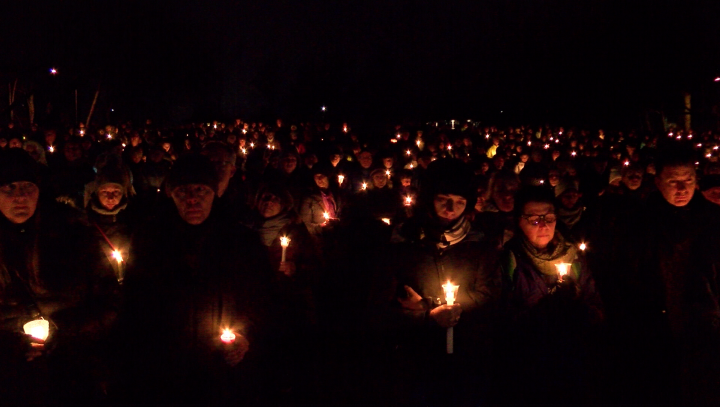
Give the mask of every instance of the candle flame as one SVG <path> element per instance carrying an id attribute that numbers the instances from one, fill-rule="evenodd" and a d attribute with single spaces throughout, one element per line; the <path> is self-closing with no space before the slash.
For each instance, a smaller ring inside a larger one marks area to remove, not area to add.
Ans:
<path id="1" fill-rule="evenodd" d="M 629 166 L 630 163 L 629 160 L 627 160 L 624 162 L 624 166 Z"/>
<path id="2" fill-rule="evenodd" d="M 53 146 L 49 146 L 48 149 L 50 153 L 53 153 L 54 152 L 54 148 Z"/>
<path id="3" fill-rule="evenodd" d="M 579 245 L 579 248 L 581 251 L 585 251 L 587 247 L 586 242 L 585 244 L 584 242 Z"/>
<path id="4" fill-rule="evenodd" d="M 448 151 L 451 151 L 452 149 L 452 145 L 448 145 L 447 147 Z"/>
<path id="5" fill-rule="evenodd" d="M 341 186 L 344 180 L 344 175 L 338 175 L 338 182 Z"/>
<path id="6" fill-rule="evenodd" d="M 459 286 L 458 285 L 454 285 L 448 280 L 446 284 L 442 285 L 445 294 L 445 298 L 448 305 L 453 305 L 456 300 L 456 298 Z"/>
<path id="7" fill-rule="evenodd" d="M 291 240 L 286 236 L 282 236 L 281 238 L 280 236 L 280 242 L 282 247 L 288 247 Z"/>
<path id="8" fill-rule="evenodd" d="M 410 156 L 411 154 L 411 150 L 407 150 L 406 153 L 406 155 Z"/>
<path id="9" fill-rule="evenodd" d="M 227 344 L 233 343 L 235 341 L 236 337 L 234 333 L 229 328 L 224 328 L 220 337 L 221 341 Z"/>
<path id="10" fill-rule="evenodd" d="M 532 142 L 530 141 L 528 141 L 527 145 L 530 146 L 532 145 Z"/>
<path id="11" fill-rule="evenodd" d="M 412 197 L 410 196 L 406 196 L 405 199 L 405 204 L 408 205 L 412 204 Z"/>
<path id="12" fill-rule="evenodd" d="M 572 151 L 571 154 L 571 156 L 576 156 L 577 153 L 574 151 Z"/>
<path id="13" fill-rule="evenodd" d="M 397 143 L 397 140 L 395 139 L 391 139 L 390 142 L 393 143 Z"/>
<path id="14" fill-rule="evenodd" d="M 382 218 L 381 220 L 388 225 L 391 225 L 391 219 L 387 218 Z"/>
<path id="15" fill-rule="evenodd" d="M 42 319 L 37 319 L 24 324 L 23 329 L 25 333 L 37 339 L 45 341 L 49 335 L 49 321 Z"/>
<path id="16" fill-rule="evenodd" d="M 323 213 L 323 217 L 325 220 L 329 220 L 330 219 L 330 215 L 329 212 L 325 212 Z"/>
<path id="17" fill-rule="evenodd" d="M 563 277 L 567 275 L 569 271 L 571 264 L 569 263 L 558 263 L 560 264 L 556 264 L 556 266 L 559 278 L 558 281 L 561 282 L 563 281 Z"/>
<path id="18" fill-rule="evenodd" d="M 113 250 L 112 255 L 113 258 L 119 263 L 123 262 L 124 260 L 120 251 L 116 250 Z"/>
<path id="19" fill-rule="evenodd" d="M 421 140 L 417 140 L 416 143 L 417 146 L 419 147 L 421 144 Z"/>
<path id="20" fill-rule="evenodd" d="M 363 182 L 361 188 L 362 190 L 366 190 L 367 188 L 367 183 L 365 182 Z"/>
<path id="21" fill-rule="evenodd" d="M 250 143 L 250 147 L 253 148 L 254 148 L 254 143 Z"/>

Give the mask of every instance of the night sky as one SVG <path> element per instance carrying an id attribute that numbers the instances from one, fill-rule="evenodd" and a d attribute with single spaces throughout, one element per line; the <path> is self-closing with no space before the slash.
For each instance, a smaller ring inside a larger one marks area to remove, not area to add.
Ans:
<path id="1" fill-rule="evenodd" d="M 80 116 L 86 116 L 94 91 L 100 86 L 99 119 L 146 118 L 169 122 L 236 118 L 267 119 L 278 115 L 294 119 L 318 119 L 321 105 L 328 106 L 328 119 L 358 121 L 468 119 L 497 122 L 549 122 L 557 124 L 614 125 L 639 125 L 644 110 L 661 108 L 669 114 L 680 110 L 683 90 L 691 91 L 698 118 L 711 117 L 710 108 L 720 100 L 720 85 L 712 81 L 720 72 L 720 1 L 474 1 L 470 2 L 302 1 L 179 1 L 91 1 L 15 2 L 5 5 L 0 17 L 0 78 L 7 83 L 18 77 L 18 89 L 67 113 L 74 110 L 73 91 L 78 88 Z M 51 78 L 46 71 L 54 65 L 60 74 Z M 7 85 L 2 85 L 0 93 L 7 100 Z"/>

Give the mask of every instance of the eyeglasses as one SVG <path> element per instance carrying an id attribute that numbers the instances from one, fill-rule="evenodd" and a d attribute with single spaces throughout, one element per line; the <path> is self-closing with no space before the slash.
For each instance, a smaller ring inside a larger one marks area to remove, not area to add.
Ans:
<path id="1" fill-rule="evenodd" d="M 521 215 L 522 218 L 527 220 L 531 225 L 535 226 L 539 225 L 541 221 L 547 224 L 554 224 L 557 220 L 557 216 L 551 213 L 550 214 L 540 215 Z"/>
<path id="2" fill-rule="evenodd" d="M 172 191 L 172 195 L 176 198 L 182 200 L 190 198 L 203 198 L 207 196 L 214 191 L 209 187 L 204 185 L 189 185 L 187 186 L 181 186 L 176 188 Z"/>

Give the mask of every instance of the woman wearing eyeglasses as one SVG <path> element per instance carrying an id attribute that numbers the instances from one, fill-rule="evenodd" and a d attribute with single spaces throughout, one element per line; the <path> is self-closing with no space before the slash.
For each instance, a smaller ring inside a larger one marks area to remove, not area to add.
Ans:
<path id="1" fill-rule="evenodd" d="M 502 342 L 508 346 L 507 353 L 509 360 L 500 365 L 509 367 L 505 374 L 510 376 L 504 383 L 524 383 L 525 392 L 503 392 L 515 395 L 517 403 L 559 403 L 585 400 L 585 364 L 588 334 L 602 319 L 602 304 L 583 256 L 575 243 L 568 240 L 556 229 L 557 219 L 554 195 L 547 187 L 530 187 L 517 194 L 515 207 L 518 231 L 505 246 L 503 257 L 504 303 L 506 312 L 506 339 Z"/>

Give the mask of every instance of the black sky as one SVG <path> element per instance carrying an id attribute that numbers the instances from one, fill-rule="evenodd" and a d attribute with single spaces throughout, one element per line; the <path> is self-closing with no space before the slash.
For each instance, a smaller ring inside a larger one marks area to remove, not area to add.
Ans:
<path id="1" fill-rule="evenodd" d="M 312 119 L 324 103 L 333 119 L 357 120 L 471 118 L 477 120 L 515 119 L 632 124 L 644 108 L 678 110 L 682 90 L 690 90 L 699 109 L 717 102 L 718 90 L 712 79 L 720 74 L 720 1 L 474 1 L 470 2 L 304 1 L 177 1 L 88 1 L 18 2 L 6 6 L 0 18 L 0 77 L 8 82 L 19 77 L 20 87 L 46 96 L 59 104 L 72 104 L 73 89 L 78 88 L 81 110 L 87 111 L 94 89 L 101 85 L 100 110 L 116 109 L 118 117 L 182 121 L 193 119 L 282 116 Z M 61 75 L 48 80 L 47 68 L 57 66 Z"/>

